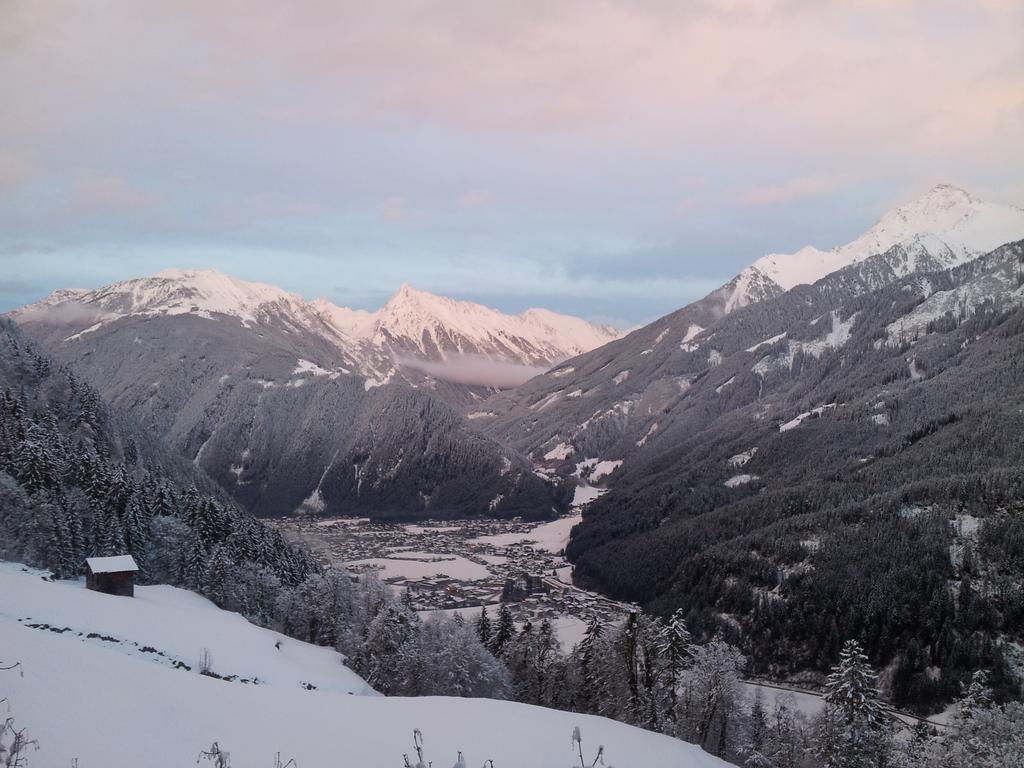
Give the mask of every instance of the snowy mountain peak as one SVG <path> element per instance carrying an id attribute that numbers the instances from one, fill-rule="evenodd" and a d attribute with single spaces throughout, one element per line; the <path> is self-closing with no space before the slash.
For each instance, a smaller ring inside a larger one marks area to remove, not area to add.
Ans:
<path id="1" fill-rule="evenodd" d="M 481 355 L 532 366 L 549 364 L 594 348 L 617 337 L 620 333 L 614 328 L 596 325 L 578 318 L 540 309 L 529 309 L 518 315 L 510 315 L 474 302 L 456 300 L 416 289 L 404 284 L 375 315 L 370 341 L 378 346 L 398 345 L 402 351 L 443 358 L 461 354 Z"/>
<path id="2" fill-rule="evenodd" d="M 270 285 L 244 281 L 214 270 L 165 269 L 151 276 L 123 281 L 95 290 L 56 290 L 42 301 L 18 311 L 16 315 L 72 302 L 89 308 L 106 321 L 129 315 L 173 315 L 191 313 L 207 317 L 216 314 L 232 316 L 247 324 L 257 323 L 260 309 L 269 305 L 296 305 L 302 299 Z"/>
<path id="3" fill-rule="evenodd" d="M 424 293 L 415 289 L 409 282 L 403 282 L 398 289 L 388 300 L 384 305 L 403 305 L 417 302 Z"/>
<path id="4" fill-rule="evenodd" d="M 904 269 L 912 272 L 922 257 L 930 257 L 929 263 L 949 267 L 972 259 L 1003 244 L 1024 237 L 1024 209 L 1014 206 L 983 201 L 960 187 L 945 183 L 937 185 L 913 201 L 886 212 L 873 227 L 852 242 L 824 251 L 809 245 L 791 254 L 768 254 L 745 269 L 730 284 L 725 306 L 726 312 L 762 299 L 773 292 L 765 290 L 766 281 L 781 290 L 788 290 L 800 284 L 810 284 L 833 272 L 887 251 L 894 246 L 901 246 L 915 257 L 906 261 Z M 748 286 L 757 286 L 755 293 L 748 290 Z"/>
<path id="5" fill-rule="evenodd" d="M 425 322 L 442 320 L 445 314 L 453 312 L 458 313 L 460 302 L 424 291 L 415 288 L 408 283 L 404 283 L 387 301 L 377 313 L 379 318 L 390 317 L 397 321 L 414 320 L 421 317 Z"/>
<path id="6" fill-rule="evenodd" d="M 928 216 L 931 212 L 946 210 L 958 206 L 968 206 L 982 202 L 965 189 L 950 183 L 939 183 L 913 201 L 894 210 L 905 211 L 918 210 Z"/>
<path id="7" fill-rule="evenodd" d="M 1024 214 L 1020 209 L 982 202 L 963 189 L 949 184 L 940 184 L 911 202 L 888 211 L 867 233 L 851 243 L 838 249 L 861 259 L 874 254 L 870 250 L 877 247 L 879 253 L 896 244 L 901 244 L 915 237 L 952 235 L 953 245 L 963 239 L 953 234 L 969 225 L 975 219 L 991 219 L 995 215 L 1016 211 L 1020 214 Z M 1005 241 L 991 242 L 991 248 L 1001 244 Z"/>
<path id="8" fill-rule="evenodd" d="M 144 278 L 117 284 L 121 286 L 149 281 L 162 281 L 168 290 L 179 288 L 204 301 L 209 305 L 209 311 L 222 311 L 226 314 L 234 314 L 240 309 L 257 307 L 263 304 L 284 300 L 301 301 L 300 297 L 268 284 L 241 280 L 215 269 L 198 270 L 170 268 L 156 273 L 150 278 Z"/>

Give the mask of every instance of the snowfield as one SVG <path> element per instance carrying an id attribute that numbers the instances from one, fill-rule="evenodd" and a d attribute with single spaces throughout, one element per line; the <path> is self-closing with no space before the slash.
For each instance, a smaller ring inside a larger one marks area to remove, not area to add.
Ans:
<path id="1" fill-rule="evenodd" d="M 403 577 L 411 579 L 421 579 L 442 575 L 452 578 L 464 580 L 477 580 L 487 578 L 489 574 L 486 567 L 458 555 L 440 555 L 432 553 L 410 553 L 398 552 L 395 558 L 372 558 L 350 561 L 346 565 L 369 570 L 377 570 L 378 578 L 385 579 L 396 577 Z"/>
<path id="2" fill-rule="evenodd" d="M 231 675 L 280 688 L 299 688 L 304 682 L 316 685 L 318 689 L 344 694 L 374 694 L 358 675 L 340 664 L 336 651 L 299 642 L 252 624 L 238 614 L 219 610 L 207 599 L 188 591 L 167 586 L 136 587 L 136 598 L 120 598 L 85 590 L 83 581 L 44 581 L 39 572 L 11 563 L 0 563 L 0 658 L 6 660 L 15 656 L 9 649 L 11 635 L 27 634 L 30 641 L 41 642 L 43 637 L 58 637 L 67 645 L 86 646 L 90 652 L 101 651 L 180 673 L 175 664 L 181 664 L 197 670 L 202 649 L 208 650 L 213 671 L 223 676 Z M 6 691 L 10 681 L 1 677 Z M 91 632 L 104 637 L 88 638 Z"/>
<path id="3" fill-rule="evenodd" d="M 528 531 L 497 534 L 478 537 L 470 540 L 471 543 L 491 544 L 495 546 L 504 547 L 519 543 L 530 544 L 536 549 L 554 553 L 562 552 L 567 545 L 572 528 L 582 520 L 582 514 L 573 514 L 552 521 L 540 524 Z"/>
<path id="4" fill-rule="evenodd" d="M 819 417 L 828 410 L 836 408 L 836 403 L 830 403 L 799 414 L 791 420 L 781 424 L 778 428 L 780 432 L 784 432 L 789 431 L 798 427 L 806 420 L 812 417 Z"/>
<path id="5" fill-rule="evenodd" d="M 744 474 L 737 474 L 724 481 L 723 485 L 729 488 L 734 488 L 748 483 L 758 479 L 758 475 Z"/>
<path id="6" fill-rule="evenodd" d="M 39 743 L 39 751 L 30 753 L 31 766 L 68 766 L 76 757 L 81 768 L 176 768 L 195 764 L 200 751 L 217 742 L 237 767 L 272 765 L 276 753 L 304 768 L 391 768 L 411 749 L 412 729 L 423 730 L 427 758 L 437 766 L 453 764 L 460 749 L 471 767 L 493 758 L 496 768 L 563 768 L 572 763 L 571 732 L 579 725 L 588 753 L 604 744 L 609 763 L 624 768 L 715 768 L 728 765 L 690 744 L 602 718 L 561 712 L 508 702 L 449 698 L 388 698 L 372 695 L 365 682 L 342 665 L 340 656 L 329 649 L 312 646 L 257 627 L 189 592 L 167 587 L 139 587 L 136 599 L 114 597 L 86 591 L 80 582 L 49 582 L 38 571 L 0 562 L 0 644 L 5 662 L 20 661 L 23 670 L 0 673 L 13 718 Z M 209 650 L 216 673 L 244 675 L 257 683 L 230 682 L 200 675 L 196 667 L 203 647 Z M 183 662 L 192 669 L 175 668 L 170 660 Z"/>

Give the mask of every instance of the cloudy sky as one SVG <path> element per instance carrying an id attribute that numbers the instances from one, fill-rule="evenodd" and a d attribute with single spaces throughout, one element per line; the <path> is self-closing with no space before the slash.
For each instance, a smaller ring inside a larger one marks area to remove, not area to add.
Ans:
<path id="1" fill-rule="evenodd" d="M 991 199 L 1024 204 L 1024 1 L 871 0 L 851 4 L 830 0 L 543 1 L 413 0 L 278 2 L 187 0 L 3 0 L 0 4 L 0 311 L 35 299 L 56 287 L 91 287 L 171 266 L 210 267 L 352 306 L 374 308 L 402 283 L 511 310 L 540 306 L 628 324 L 650 319 L 702 295 L 766 252 L 845 243 L 870 225 L 882 211 L 946 180 Z"/>

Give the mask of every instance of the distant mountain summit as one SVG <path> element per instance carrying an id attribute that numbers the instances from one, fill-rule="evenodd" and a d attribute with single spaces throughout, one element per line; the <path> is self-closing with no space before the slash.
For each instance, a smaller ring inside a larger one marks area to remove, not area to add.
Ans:
<path id="1" fill-rule="evenodd" d="M 721 289 L 722 309 L 725 314 L 743 306 L 770 298 L 801 284 L 812 284 L 827 275 L 899 246 L 906 256 L 897 268 L 898 277 L 914 272 L 949 268 L 968 261 L 1005 243 L 1024 237 L 1024 208 L 983 201 L 961 188 L 941 183 L 908 204 L 890 210 L 870 229 L 852 242 L 827 250 L 807 246 L 791 254 L 769 254 L 757 260 Z"/>
<path id="2" fill-rule="evenodd" d="M 11 314 L 22 322 L 73 318 L 80 326 L 73 335 L 86 334 L 125 317 L 170 316 L 188 314 L 208 319 L 233 318 L 247 328 L 276 326 L 292 332 L 313 334 L 337 350 L 339 359 L 315 361 L 324 368 L 340 368 L 378 382 L 386 381 L 407 367 L 415 384 L 433 378 L 480 386 L 513 386 L 561 361 L 590 350 L 619 336 L 618 330 L 542 309 L 530 309 L 512 316 L 476 303 L 438 296 L 404 284 L 377 312 L 340 307 L 324 299 L 310 301 L 271 285 L 245 281 L 214 270 L 165 269 L 151 276 L 123 281 L 96 290 L 60 289 L 41 301 Z"/>
<path id="3" fill-rule="evenodd" d="M 352 345 L 361 359 L 361 368 L 374 377 L 387 380 L 400 369 L 418 371 L 427 376 L 460 383 L 499 387 L 514 386 L 564 360 L 595 348 L 619 336 L 616 329 L 542 309 L 529 309 L 518 315 L 509 315 L 473 302 L 455 300 L 416 289 L 405 283 L 376 313 L 338 307 L 324 300 L 313 302 L 323 321 Z"/>

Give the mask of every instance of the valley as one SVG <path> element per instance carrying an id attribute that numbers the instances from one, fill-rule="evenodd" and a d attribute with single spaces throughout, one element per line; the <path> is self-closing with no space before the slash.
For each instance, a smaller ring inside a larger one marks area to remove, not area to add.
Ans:
<path id="1" fill-rule="evenodd" d="M 572 567 L 563 555 L 572 527 L 582 519 L 577 513 L 548 522 L 479 518 L 464 520 L 426 520 L 411 524 L 385 522 L 364 518 L 284 518 L 267 520 L 287 540 L 308 548 L 323 565 L 342 565 L 355 577 L 366 574 L 378 577 L 417 611 L 428 613 L 442 611 L 475 620 L 485 606 L 494 621 L 501 605 L 509 606 L 516 623 L 552 621 L 565 652 L 582 639 L 587 622 L 594 616 L 606 625 L 617 625 L 636 607 L 572 585 Z M 518 583 L 529 576 L 536 577 L 535 583 L 502 599 L 507 582 Z"/>

